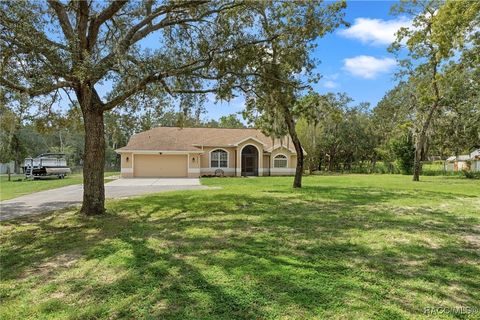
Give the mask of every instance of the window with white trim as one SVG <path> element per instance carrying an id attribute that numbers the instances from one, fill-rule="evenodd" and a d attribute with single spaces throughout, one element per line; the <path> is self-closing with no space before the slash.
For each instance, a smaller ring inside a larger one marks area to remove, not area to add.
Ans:
<path id="1" fill-rule="evenodd" d="M 282 154 L 279 154 L 274 157 L 274 159 L 273 164 L 274 168 L 287 168 L 287 158 L 286 156 Z"/>
<path id="2" fill-rule="evenodd" d="M 210 164 L 212 168 L 227 168 L 228 166 L 228 153 L 224 150 L 218 149 L 213 151 L 212 150 L 211 155 Z"/>

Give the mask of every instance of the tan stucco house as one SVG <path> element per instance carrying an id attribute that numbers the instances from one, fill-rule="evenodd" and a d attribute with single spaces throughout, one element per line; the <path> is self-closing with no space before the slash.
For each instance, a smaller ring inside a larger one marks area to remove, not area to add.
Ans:
<path id="1" fill-rule="evenodd" d="M 121 155 L 121 177 L 196 177 L 207 175 L 244 176 L 292 175 L 295 171 L 297 157 L 291 138 L 273 139 L 266 136 L 258 129 L 191 128 L 167 127 L 159 127 L 133 135 L 126 146 L 115 151 Z"/>

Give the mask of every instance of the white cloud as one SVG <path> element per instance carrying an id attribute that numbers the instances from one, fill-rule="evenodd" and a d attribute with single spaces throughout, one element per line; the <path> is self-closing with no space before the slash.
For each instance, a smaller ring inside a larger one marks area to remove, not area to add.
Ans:
<path id="1" fill-rule="evenodd" d="M 321 80 L 321 84 L 323 87 L 331 89 L 339 87 L 340 85 L 336 80 L 338 79 L 339 75 L 339 73 L 335 73 L 331 74 L 324 76 L 322 82 Z"/>
<path id="2" fill-rule="evenodd" d="M 340 74 L 338 72 L 336 73 L 330 74 L 325 76 L 325 79 L 336 80 L 339 78 Z"/>
<path id="3" fill-rule="evenodd" d="M 338 85 L 337 83 L 331 80 L 326 80 L 323 85 L 324 87 L 332 89 L 337 87 Z"/>
<path id="4" fill-rule="evenodd" d="M 361 77 L 367 79 L 373 79 L 378 75 L 382 73 L 386 73 L 390 71 L 396 64 L 395 60 L 391 58 L 376 58 L 372 56 L 361 55 L 351 58 L 344 59 L 344 64 L 343 69 L 355 76 Z"/>
<path id="5" fill-rule="evenodd" d="M 345 37 L 358 40 L 365 43 L 376 45 L 390 45 L 395 39 L 395 33 L 402 27 L 409 27 L 413 23 L 407 17 L 400 17 L 396 19 L 388 20 L 364 18 L 356 18 L 353 25 L 347 29 L 341 30 L 337 33 Z"/>

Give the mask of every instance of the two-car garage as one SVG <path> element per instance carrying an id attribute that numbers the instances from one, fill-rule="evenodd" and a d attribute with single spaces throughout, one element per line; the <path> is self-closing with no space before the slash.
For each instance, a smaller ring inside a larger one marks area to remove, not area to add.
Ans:
<path id="1" fill-rule="evenodd" d="M 177 155 L 167 154 L 169 155 L 141 154 L 134 154 L 133 177 L 188 177 L 188 155 L 184 154 Z"/>

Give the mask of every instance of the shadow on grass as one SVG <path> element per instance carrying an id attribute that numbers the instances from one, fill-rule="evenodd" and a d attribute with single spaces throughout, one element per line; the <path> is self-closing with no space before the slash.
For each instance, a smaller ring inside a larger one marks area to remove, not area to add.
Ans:
<path id="1" fill-rule="evenodd" d="M 248 194 L 226 190 L 211 192 L 171 193 L 111 203 L 108 216 L 88 219 L 59 213 L 52 217 L 43 216 L 8 223 L 4 226 L 19 229 L 9 235 L 0 256 L 2 280 L 19 281 L 45 267 L 45 263 L 66 255 L 75 255 L 76 262 L 71 265 L 52 266 L 51 272 L 41 274 L 38 286 L 45 285 L 54 279 L 78 310 L 71 316 L 109 318 L 189 318 L 248 319 L 257 318 L 330 316 L 351 317 L 358 313 L 366 317 L 402 318 L 420 314 L 433 300 L 449 305 L 479 307 L 480 281 L 478 263 L 478 248 L 466 246 L 462 241 L 465 235 L 480 237 L 477 219 L 467 219 L 439 209 L 413 208 L 398 212 L 383 204 L 406 197 L 406 193 L 367 188 L 307 187 L 300 191 L 287 188 L 269 188 Z M 431 192 L 418 192 L 408 197 L 420 200 L 439 196 Z M 416 235 L 424 235 L 435 243 L 410 241 Z M 401 235 L 408 240 L 391 243 L 388 234 Z M 101 305 L 79 312 L 78 308 L 100 301 Z M 100 281 L 102 275 L 110 269 L 110 280 Z M 58 306 L 47 309 L 49 313 L 65 311 Z M 70 270 L 75 269 L 84 276 L 68 276 Z M 457 199 L 454 195 L 442 194 L 442 199 Z M 376 233 L 382 239 L 369 238 L 369 233 Z M 95 268 L 89 269 L 83 265 L 94 263 Z M 6 297 L 13 298 L 15 292 L 9 292 Z M 379 242 L 377 247 L 368 242 Z"/>

